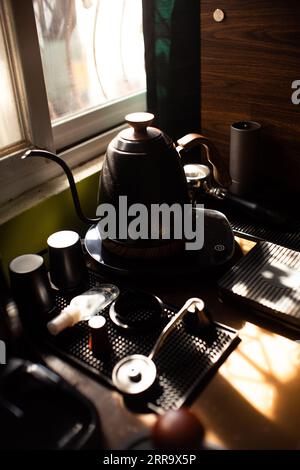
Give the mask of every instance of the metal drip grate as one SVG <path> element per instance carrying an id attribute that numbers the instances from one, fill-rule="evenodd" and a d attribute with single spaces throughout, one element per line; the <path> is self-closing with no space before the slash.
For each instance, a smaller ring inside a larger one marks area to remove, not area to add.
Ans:
<path id="1" fill-rule="evenodd" d="M 229 216 L 230 223 L 233 230 L 237 235 L 241 236 L 250 237 L 256 240 L 266 240 L 278 245 L 280 245 L 300 252 L 300 233 L 293 233 L 276 230 L 266 229 L 253 224 L 245 223 L 233 220 Z"/>
<path id="2" fill-rule="evenodd" d="M 292 326 L 300 329 L 300 293 L 299 289 L 300 281 L 300 253 L 268 242 L 260 242 L 226 274 L 219 281 L 219 286 L 223 294 L 237 301 L 252 307 L 277 322 L 283 323 L 287 326 Z"/>
<path id="3" fill-rule="evenodd" d="M 267 241 L 293 250 L 300 251 L 300 222 L 295 223 L 295 229 L 286 229 L 285 225 L 280 226 L 279 224 L 273 226 L 266 224 L 264 220 L 259 221 L 247 215 L 228 206 L 225 201 L 215 201 L 209 200 L 209 202 L 204 204 L 206 207 L 221 211 L 225 214 L 235 235 L 246 238 L 252 239 L 255 241 Z"/>
<path id="4" fill-rule="evenodd" d="M 197 335 L 193 332 L 182 322 L 168 339 L 155 359 L 158 372 L 158 385 L 152 395 L 146 399 L 148 407 L 154 411 L 176 409 L 183 405 L 195 389 L 204 384 L 208 378 L 210 373 L 218 367 L 224 358 L 231 350 L 238 340 L 236 331 L 221 325 L 216 324 L 205 333 L 201 330 Z M 101 359 L 94 356 L 88 345 L 88 328 L 86 322 L 82 322 L 67 330 L 56 337 L 49 337 L 48 344 L 65 357 L 71 360 L 98 379 L 112 385 L 111 378 L 113 367 L 119 360 L 128 355 L 137 353 L 145 355 L 149 354 L 162 329 L 177 310 L 164 304 L 161 321 L 154 324 L 153 328 L 148 328 L 143 334 L 134 332 L 128 333 L 116 326 L 111 320 L 109 314 L 109 307 L 102 312 L 107 321 L 108 333 L 112 349 L 111 354 Z M 103 281 L 96 273 L 90 272 L 89 277 L 90 288 Z M 64 297 L 57 295 L 56 302 L 58 311 L 68 304 Z"/>
<path id="5" fill-rule="evenodd" d="M 233 231 L 236 235 L 247 238 L 251 238 L 255 240 L 268 241 L 273 243 L 279 245 L 298 251 L 300 251 L 300 231 L 288 231 L 284 230 L 284 226 L 282 229 L 265 227 L 264 225 L 257 222 L 250 222 L 245 218 L 241 216 L 228 211 L 224 211 L 229 221 Z"/>

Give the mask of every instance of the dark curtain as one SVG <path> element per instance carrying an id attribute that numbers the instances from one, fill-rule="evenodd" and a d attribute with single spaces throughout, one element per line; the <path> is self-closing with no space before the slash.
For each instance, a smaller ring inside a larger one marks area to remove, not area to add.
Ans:
<path id="1" fill-rule="evenodd" d="M 200 132 L 200 0 L 143 0 L 143 20 L 145 51 L 145 60 L 147 80 L 147 101 L 148 111 L 156 115 L 155 125 L 170 135 L 174 139 L 178 138 L 189 132 Z"/>

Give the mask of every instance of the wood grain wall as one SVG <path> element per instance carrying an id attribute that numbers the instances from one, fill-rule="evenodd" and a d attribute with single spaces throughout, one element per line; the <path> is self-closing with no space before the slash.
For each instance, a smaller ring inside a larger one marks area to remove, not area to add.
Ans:
<path id="1" fill-rule="evenodd" d="M 229 148 L 230 124 L 240 120 L 255 120 L 263 125 L 263 134 L 261 163 L 267 184 L 263 197 L 275 196 L 282 200 L 286 194 L 300 198 L 300 106 L 293 105 L 291 101 L 292 90 L 291 85 L 294 80 L 300 80 L 300 0 L 201 0 L 201 123 L 202 131 L 214 140 L 224 160 L 229 160 Z M 213 13 L 218 7 L 225 12 L 225 20 L 219 24 L 213 20 Z"/>

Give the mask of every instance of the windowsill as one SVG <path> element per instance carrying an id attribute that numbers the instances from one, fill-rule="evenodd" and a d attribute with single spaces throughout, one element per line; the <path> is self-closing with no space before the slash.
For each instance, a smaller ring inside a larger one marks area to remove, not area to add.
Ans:
<path id="1" fill-rule="evenodd" d="M 25 148 L 13 156 L 9 156 L 0 160 L 0 225 L 13 217 L 36 203 L 40 201 L 49 195 L 55 194 L 59 179 L 62 174 L 61 168 L 55 163 L 43 158 L 32 158 L 26 159 L 21 162 L 20 158 L 27 148 Z M 58 154 L 68 165 L 80 180 L 84 178 L 80 177 L 81 169 L 88 168 L 96 161 L 98 162 L 98 172 L 101 165 L 100 156 L 104 154 L 109 144 L 118 133 L 127 126 L 122 124 L 63 151 Z M 19 204 L 22 209 L 19 209 Z"/>
<path id="2" fill-rule="evenodd" d="M 64 191 L 69 188 L 69 184 L 66 175 L 62 174 L 31 190 L 26 192 L 13 200 L 8 202 L 1 207 L 0 208 L 0 226 L 5 223 L 21 214 L 23 212 L 46 200 L 51 197 L 63 192 Z M 77 183 L 100 171 L 101 171 L 104 159 L 104 155 L 101 156 L 89 161 L 86 163 L 79 166 L 72 171 L 76 183 Z"/>

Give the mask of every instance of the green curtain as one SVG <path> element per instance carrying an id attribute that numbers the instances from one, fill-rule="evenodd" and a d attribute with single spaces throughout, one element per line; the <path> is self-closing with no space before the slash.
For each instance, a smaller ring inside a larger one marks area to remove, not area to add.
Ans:
<path id="1" fill-rule="evenodd" d="M 145 49 L 145 60 L 147 80 L 147 101 L 148 111 L 154 113 L 156 117 L 155 124 L 175 139 L 189 132 L 199 132 L 200 128 L 200 0 L 143 0 L 143 22 Z"/>

